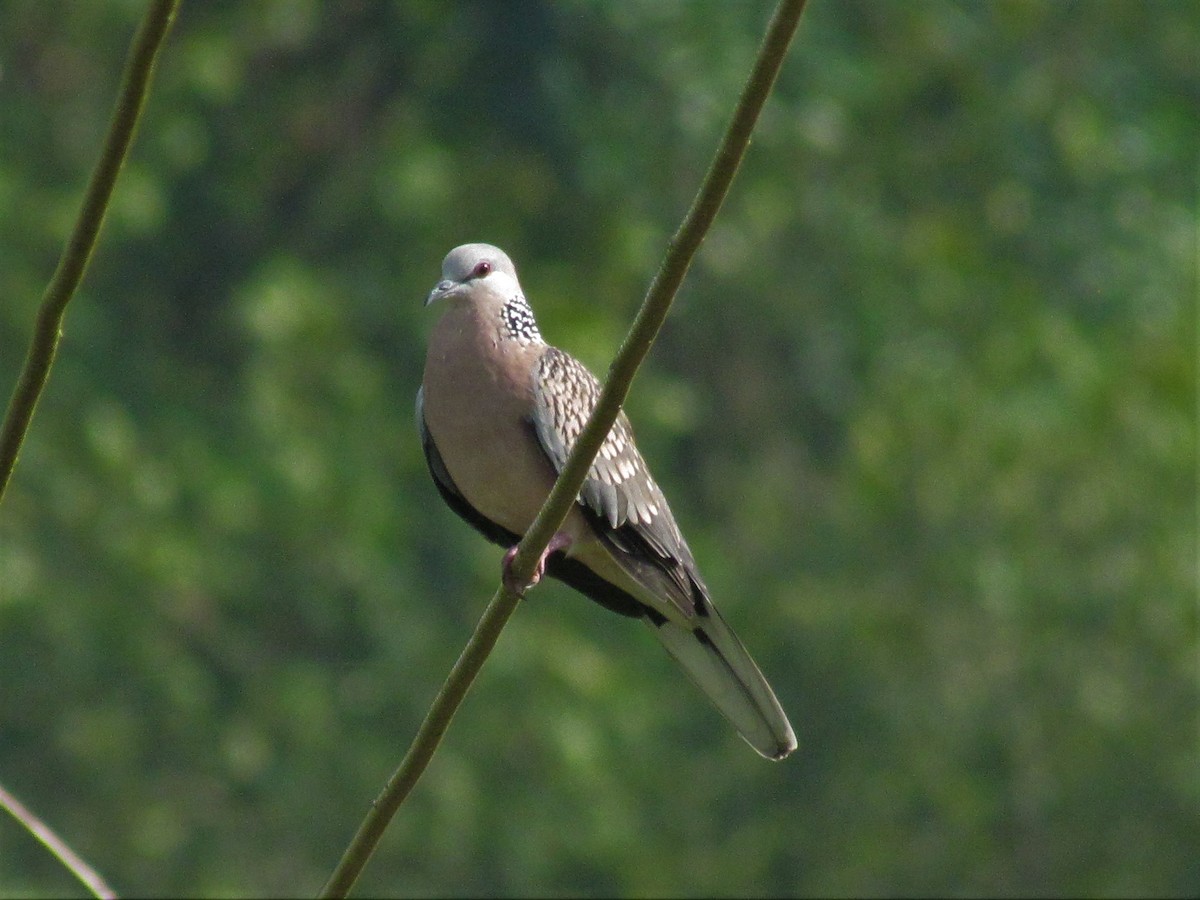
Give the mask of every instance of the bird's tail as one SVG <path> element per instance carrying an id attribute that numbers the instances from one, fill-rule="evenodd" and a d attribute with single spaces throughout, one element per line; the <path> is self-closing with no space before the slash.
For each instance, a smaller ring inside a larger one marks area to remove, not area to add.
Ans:
<path id="1" fill-rule="evenodd" d="M 794 732 L 772 689 L 740 640 L 711 604 L 706 604 L 693 629 L 667 620 L 646 618 L 659 640 L 716 707 L 756 751 L 768 759 L 781 760 L 798 746 Z"/>

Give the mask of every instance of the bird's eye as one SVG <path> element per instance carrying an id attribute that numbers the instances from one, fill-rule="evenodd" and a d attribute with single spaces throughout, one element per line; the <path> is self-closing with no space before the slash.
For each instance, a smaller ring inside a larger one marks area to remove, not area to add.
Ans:
<path id="1" fill-rule="evenodd" d="M 492 264 L 487 261 L 480 261 L 474 268 L 472 274 L 473 277 L 483 277 L 489 274 L 492 270 Z"/>

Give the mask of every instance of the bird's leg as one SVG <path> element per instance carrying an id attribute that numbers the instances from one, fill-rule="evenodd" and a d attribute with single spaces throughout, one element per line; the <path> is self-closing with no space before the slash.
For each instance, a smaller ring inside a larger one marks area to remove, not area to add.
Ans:
<path id="1" fill-rule="evenodd" d="M 503 582 L 506 587 L 515 593 L 521 593 L 525 590 L 538 584 L 544 574 L 546 561 L 550 554 L 569 548 L 573 542 L 571 536 L 565 532 L 559 531 L 554 534 L 536 564 L 528 584 L 520 585 L 514 577 L 512 569 L 512 563 L 518 551 L 518 546 L 513 546 L 505 553 L 502 563 Z"/>

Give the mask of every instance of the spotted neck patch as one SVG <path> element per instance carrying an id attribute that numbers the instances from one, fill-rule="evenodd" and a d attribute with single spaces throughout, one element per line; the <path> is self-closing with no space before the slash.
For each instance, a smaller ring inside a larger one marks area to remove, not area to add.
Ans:
<path id="1" fill-rule="evenodd" d="M 542 343 L 543 339 L 538 328 L 533 312 L 524 297 L 519 294 L 506 301 L 501 310 L 501 319 L 504 337 L 523 343 Z"/>

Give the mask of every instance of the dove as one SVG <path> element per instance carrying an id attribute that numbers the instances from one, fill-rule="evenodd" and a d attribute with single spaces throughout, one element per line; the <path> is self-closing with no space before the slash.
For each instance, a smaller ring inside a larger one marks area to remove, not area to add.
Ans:
<path id="1" fill-rule="evenodd" d="M 435 486 L 450 508 L 492 542 L 508 549 L 503 562 L 504 580 L 514 587 L 509 569 L 518 542 L 535 518 L 598 400 L 601 385 L 582 363 L 544 340 L 509 257 L 495 246 L 475 242 L 454 248 L 444 259 L 441 277 L 425 302 L 442 310 L 430 333 L 422 382 L 416 398 L 416 421 L 425 456 Z M 643 621 L 715 707 L 760 755 L 777 761 L 789 755 L 797 746 L 794 731 L 767 681 L 741 641 L 719 613 L 663 493 L 638 450 L 628 418 L 622 410 L 599 450 L 573 507 L 536 566 L 533 584 L 545 574 L 561 581 L 615 613 Z"/>

